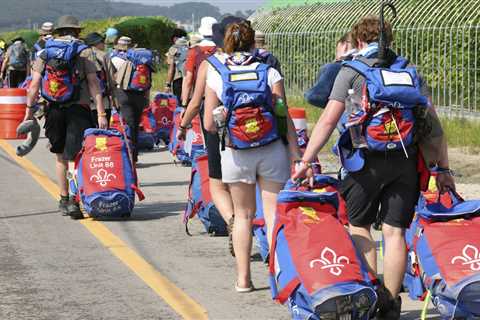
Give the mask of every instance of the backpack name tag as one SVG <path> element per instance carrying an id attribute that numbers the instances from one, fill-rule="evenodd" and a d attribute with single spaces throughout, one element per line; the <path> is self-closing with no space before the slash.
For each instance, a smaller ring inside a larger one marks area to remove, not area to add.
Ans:
<path id="1" fill-rule="evenodd" d="M 382 79 L 385 86 L 414 86 L 414 84 L 412 76 L 407 72 L 393 72 L 386 70 L 381 70 Z"/>
<path id="2" fill-rule="evenodd" d="M 230 80 L 231 82 L 244 81 L 251 81 L 258 80 L 258 74 L 255 72 L 247 72 L 249 73 L 231 74 L 230 75 Z"/>

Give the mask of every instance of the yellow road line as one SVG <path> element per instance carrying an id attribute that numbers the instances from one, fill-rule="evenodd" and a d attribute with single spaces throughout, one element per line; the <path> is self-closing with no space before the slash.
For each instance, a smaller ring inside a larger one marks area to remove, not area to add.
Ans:
<path id="1" fill-rule="evenodd" d="M 181 316 L 185 319 L 199 320 L 208 319 L 207 310 L 205 309 L 174 284 L 165 277 L 133 250 L 126 245 L 123 241 L 112 233 L 105 225 L 100 222 L 89 219 L 80 221 L 93 235 L 121 261 L 127 266 L 173 309 Z M 60 193 L 57 185 L 50 180 L 46 174 L 26 158 L 21 158 L 16 156 L 14 148 L 4 140 L 0 140 L 0 147 L 21 166 L 49 193 L 57 200 Z"/>

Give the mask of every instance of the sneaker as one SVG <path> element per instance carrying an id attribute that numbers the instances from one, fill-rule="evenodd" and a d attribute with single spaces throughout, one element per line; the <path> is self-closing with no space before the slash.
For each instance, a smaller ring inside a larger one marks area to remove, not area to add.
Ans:
<path id="1" fill-rule="evenodd" d="M 400 296 L 396 297 L 398 298 L 392 299 L 390 300 L 387 306 L 383 308 L 378 310 L 376 318 L 378 320 L 398 320 L 400 319 L 401 311 L 401 305 L 402 301 Z"/>
<path id="2" fill-rule="evenodd" d="M 68 214 L 69 197 L 67 196 L 68 197 L 61 196 L 61 198 L 59 201 L 59 207 L 58 205 L 59 211 L 63 214 L 61 215 L 67 216 Z"/>
<path id="3" fill-rule="evenodd" d="M 71 218 L 75 220 L 82 219 L 84 218 L 83 214 L 80 209 L 79 204 L 72 200 L 73 201 L 70 201 L 67 207 L 68 213 L 68 214 Z"/>

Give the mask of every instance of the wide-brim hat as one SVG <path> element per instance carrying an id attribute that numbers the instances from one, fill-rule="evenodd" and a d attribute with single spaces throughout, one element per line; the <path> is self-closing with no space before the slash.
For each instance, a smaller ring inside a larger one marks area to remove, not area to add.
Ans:
<path id="1" fill-rule="evenodd" d="M 94 46 L 100 43 L 104 42 L 105 38 L 100 34 L 96 32 L 95 32 L 88 34 L 85 38 L 85 43 L 89 46 Z"/>
<path id="2" fill-rule="evenodd" d="M 213 17 L 203 17 L 201 20 L 201 24 L 198 30 L 198 31 L 201 35 L 205 37 L 209 37 L 213 35 L 213 33 L 212 28 L 214 24 L 218 23 L 217 19 L 216 19 Z"/>
<path id="3" fill-rule="evenodd" d="M 54 24 L 51 22 L 44 22 L 41 27 L 39 31 L 38 31 L 40 35 L 44 36 L 47 35 L 52 34 L 54 30 Z"/>
<path id="4" fill-rule="evenodd" d="M 122 50 L 125 51 L 133 47 L 132 43 L 132 39 L 129 37 L 123 36 L 119 38 L 114 48 L 118 50 Z"/>
<path id="5" fill-rule="evenodd" d="M 79 20 L 75 17 L 70 15 L 66 15 L 60 17 L 57 22 L 55 30 L 68 29 L 81 29 L 83 28 L 80 24 Z"/>

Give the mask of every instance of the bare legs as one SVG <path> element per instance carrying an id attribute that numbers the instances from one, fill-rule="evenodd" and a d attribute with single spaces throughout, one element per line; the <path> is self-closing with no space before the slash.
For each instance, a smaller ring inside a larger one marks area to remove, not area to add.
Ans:
<path id="1" fill-rule="evenodd" d="M 68 161 L 63 159 L 63 155 L 61 154 L 56 154 L 56 172 L 58 183 L 58 185 L 60 189 L 60 194 L 63 196 L 68 196 L 69 194 L 68 189 L 69 191 L 68 184 L 67 174 L 68 166 Z"/>
<path id="2" fill-rule="evenodd" d="M 252 244 L 252 221 L 254 217 L 256 205 L 255 204 L 255 185 L 251 185 L 243 183 L 235 183 L 229 185 L 233 202 L 234 214 L 233 243 L 237 265 L 237 286 L 244 288 L 250 287 L 251 280 L 250 265 L 250 260 Z"/>

